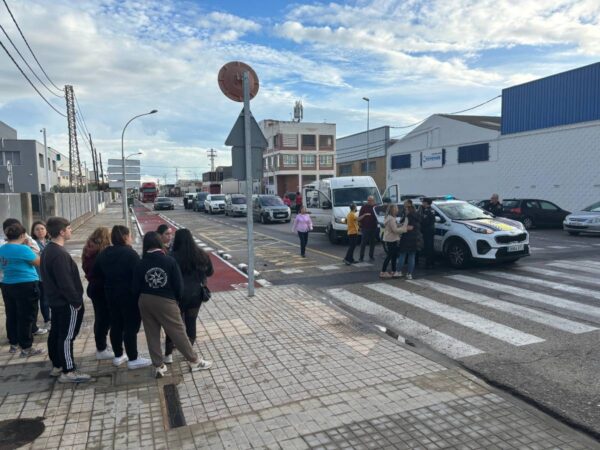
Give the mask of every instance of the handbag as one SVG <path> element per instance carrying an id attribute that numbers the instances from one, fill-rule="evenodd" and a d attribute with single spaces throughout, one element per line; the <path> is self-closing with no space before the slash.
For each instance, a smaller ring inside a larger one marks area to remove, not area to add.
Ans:
<path id="1" fill-rule="evenodd" d="M 209 288 L 204 284 L 202 284 L 202 286 L 200 290 L 201 294 L 201 300 L 200 298 L 201 303 L 203 303 L 208 302 L 211 298 L 212 293 L 211 292 Z"/>

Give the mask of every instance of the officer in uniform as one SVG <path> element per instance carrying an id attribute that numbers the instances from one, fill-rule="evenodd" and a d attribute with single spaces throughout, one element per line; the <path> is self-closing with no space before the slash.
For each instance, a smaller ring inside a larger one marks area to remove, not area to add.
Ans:
<path id="1" fill-rule="evenodd" d="M 423 249 L 426 259 L 425 268 L 434 268 L 434 246 L 435 224 L 435 214 L 431 207 L 432 201 L 430 198 L 423 198 L 420 212 L 421 226 L 421 231 L 423 238 Z"/>
<path id="2" fill-rule="evenodd" d="M 502 216 L 503 212 L 503 207 L 501 203 L 499 202 L 499 198 L 498 194 L 494 193 L 491 197 L 490 201 L 486 208 L 485 209 L 489 212 L 498 217 Z"/>

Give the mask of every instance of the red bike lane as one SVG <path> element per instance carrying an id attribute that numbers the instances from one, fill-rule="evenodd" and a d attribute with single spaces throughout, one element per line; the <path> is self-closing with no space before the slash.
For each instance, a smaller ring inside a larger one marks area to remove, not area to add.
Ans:
<path id="1" fill-rule="evenodd" d="M 247 287 L 247 277 L 240 272 L 235 268 L 213 253 L 209 252 L 210 257 L 213 265 L 215 274 L 208 279 L 208 286 L 211 291 L 215 292 L 233 290 Z M 156 230 L 160 224 L 165 224 L 172 228 L 177 228 L 176 226 L 161 217 L 156 213 L 143 206 L 135 206 L 133 209 L 142 233 Z M 261 286 L 255 283 L 256 287 Z"/>

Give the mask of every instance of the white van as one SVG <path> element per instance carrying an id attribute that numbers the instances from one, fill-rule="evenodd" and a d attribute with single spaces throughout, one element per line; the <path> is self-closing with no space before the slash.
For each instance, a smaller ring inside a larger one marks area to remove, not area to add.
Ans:
<path id="1" fill-rule="evenodd" d="M 381 204 L 381 197 L 375 181 L 369 176 L 350 176 L 343 177 L 326 178 L 303 186 L 302 199 L 303 204 L 312 219 L 314 230 L 326 232 L 331 243 L 338 243 L 347 236 L 346 217 L 350 209 L 350 204 L 355 203 L 359 211 L 362 206 L 366 203 L 369 196 L 373 196 L 377 205 Z"/>

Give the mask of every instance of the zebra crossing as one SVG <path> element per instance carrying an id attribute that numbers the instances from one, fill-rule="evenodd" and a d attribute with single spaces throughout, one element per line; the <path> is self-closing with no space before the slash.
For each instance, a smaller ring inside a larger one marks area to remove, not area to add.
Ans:
<path id="1" fill-rule="evenodd" d="M 571 336 L 583 336 L 589 333 L 600 333 L 600 261 L 591 260 L 559 261 L 548 262 L 542 266 L 521 266 L 506 270 L 480 270 L 474 273 L 458 273 L 410 281 L 399 279 L 325 290 L 339 304 L 368 316 L 373 324 L 389 329 L 402 338 L 417 340 L 453 359 L 462 359 L 496 351 L 507 346 L 515 349 L 539 345 Z"/>

